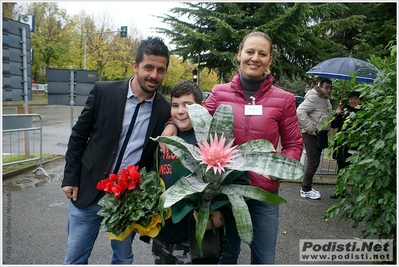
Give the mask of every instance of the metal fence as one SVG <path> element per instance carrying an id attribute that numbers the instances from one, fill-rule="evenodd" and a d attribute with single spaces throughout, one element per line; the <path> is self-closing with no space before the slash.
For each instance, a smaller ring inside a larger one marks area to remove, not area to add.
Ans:
<path id="1" fill-rule="evenodd" d="M 325 149 L 322 151 L 320 163 L 316 171 L 315 175 L 336 175 L 337 173 L 337 164 L 335 159 L 332 159 L 328 149 Z M 307 158 L 306 154 L 306 150 L 304 150 L 301 159 L 301 163 L 303 163 L 306 167 Z"/>
<path id="2" fill-rule="evenodd" d="M 40 168 L 42 168 L 43 157 L 42 152 L 42 132 L 43 124 L 41 116 L 37 114 L 2 114 L 3 125 L 2 132 L 2 152 L 3 166 L 32 161 L 39 161 Z M 40 126 L 33 126 L 33 123 Z"/>

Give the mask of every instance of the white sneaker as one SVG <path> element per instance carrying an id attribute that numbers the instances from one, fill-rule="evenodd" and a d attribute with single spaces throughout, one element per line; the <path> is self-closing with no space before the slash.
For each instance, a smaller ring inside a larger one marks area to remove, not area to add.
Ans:
<path id="1" fill-rule="evenodd" d="M 320 191 L 318 191 L 313 188 L 310 190 L 314 192 L 317 194 L 321 195 Z"/>
<path id="2" fill-rule="evenodd" d="M 313 190 L 306 192 L 301 189 L 300 192 L 301 197 L 312 199 L 319 199 L 321 196 L 320 192 L 318 195 L 314 190 Z"/>

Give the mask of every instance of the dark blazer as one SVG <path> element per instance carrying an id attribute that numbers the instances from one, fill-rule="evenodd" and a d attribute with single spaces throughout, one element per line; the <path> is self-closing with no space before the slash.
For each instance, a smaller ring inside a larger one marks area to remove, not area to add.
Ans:
<path id="1" fill-rule="evenodd" d="M 73 202 L 76 207 L 83 208 L 91 204 L 100 192 L 96 187 L 99 181 L 108 177 L 111 165 L 115 156 L 121 131 L 125 106 L 129 80 L 124 81 L 108 82 L 97 82 L 89 94 L 88 98 L 82 111 L 75 125 L 73 126 L 66 154 L 66 162 L 62 186 L 78 186 L 79 188 L 77 201 Z M 155 96 L 148 129 L 146 135 L 143 151 L 139 165 L 140 168 L 145 167 L 149 171 L 152 166 L 154 153 L 158 143 L 148 137 L 157 137 L 161 134 L 167 121 L 170 117 L 170 101 L 158 91 Z"/>

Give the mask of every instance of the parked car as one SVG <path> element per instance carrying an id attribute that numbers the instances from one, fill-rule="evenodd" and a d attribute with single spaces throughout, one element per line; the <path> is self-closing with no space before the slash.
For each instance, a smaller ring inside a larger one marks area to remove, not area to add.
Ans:
<path id="1" fill-rule="evenodd" d="M 298 107 L 305 99 L 306 98 L 298 95 L 293 95 L 295 96 L 296 108 L 298 108 Z"/>
<path id="2" fill-rule="evenodd" d="M 208 98 L 211 93 L 212 92 L 208 92 L 204 91 L 203 93 L 204 101 Z"/>

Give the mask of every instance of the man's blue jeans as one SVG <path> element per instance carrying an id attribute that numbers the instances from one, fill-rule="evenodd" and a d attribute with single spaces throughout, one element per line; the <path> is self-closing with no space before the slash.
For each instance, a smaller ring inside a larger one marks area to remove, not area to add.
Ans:
<path id="1" fill-rule="evenodd" d="M 75 207 L 71 201 L 69 206 L 70 212 L 68 222 L 68 240 L 66 256 L 64 260 L 63 264 L 88 264 L 88 260 L 92 251 L 96 238 L 97 238 L 102 217 L 97 215 L 97 212 L 102 208 L 97 203 L 101 196 L 94 200 L 92 204 L 82 209 Z M 113 256 L 112 254 L 111 264 L 132 264 L 133 260 L 132 243 L 136 232 L 134 232 L 123 241 L 111 240 L 111 246 L 113 250 Z"/>
<path id="2" fill-rule="evenodd" d="M 279 221 L 278 219 L 279 215 L 279 205 L 271 205 L 252 199 L 247 201 L 247 203 L 251 216 L 253 228 L 253 240 L 250 246 L 251 250 L 251 264 L 274 264 L 275 258 L 275 253 Z M 240 253 L 240 249 L 241 241 L 238 234 L 235 221 L 227 223 L 227 242 L 223 248 L 222 254 L 219 260 L 219 264 L 237 264 L 238 257 Z M 278 195 L 278 190 L 274 194 Z"/>

